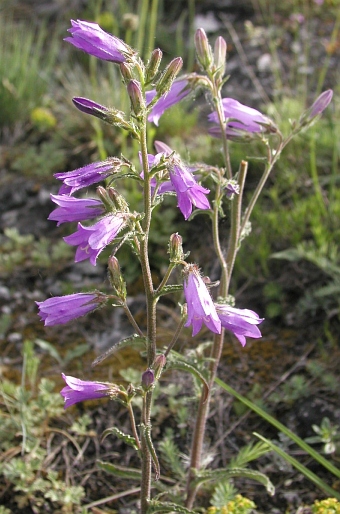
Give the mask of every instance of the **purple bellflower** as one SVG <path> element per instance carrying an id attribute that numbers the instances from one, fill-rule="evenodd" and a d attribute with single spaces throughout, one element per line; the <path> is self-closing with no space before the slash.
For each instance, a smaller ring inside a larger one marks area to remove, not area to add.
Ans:
<path id="1" fill-rule="evenodd" d="M 197 265 L 193 264 L 188 264 L 184 269 L 184 293 L 187 305 L 187 314 L 188 318 L 185 327 L 192 325 L 192 336 L 195 336 L 200 330 L 204 322 L 208 329 L 215 333 L 221 333 L 221 322 L 217 314 L 214 304 L 207 288 L 200 275 Z"/>
<path id="2" fill-rule="evenodd" d="M 68 29 L 68 32 L 70 32 L 71 36 L 64 39 L 66 41 L 72 44 L 72 45 L 97 58 L 117 63 L 121 63 L 126 61 L 128 57 L 133 57 L 133 50 L 121 40 L 114 36 L 109 34 L 101 29 L 98 24 L 80 20 L 75 21 L 71 19 L 72 28 Z"/>
<path id="3" fill-rule="evenodd" d="M 79 262 L 89 258 L 92 265 L 96 266 L 96 261 L 98 256 L 105 247 L 115 238 L 126 222 L 126 214 L 118 212 L 117 214 L 105 216 L 93 225 L 85 228 L 81 223 L 78 223 L 78 227 L 76 232 L 64 238 L 64 241 L 68 244 L 74 246 L 78 246 L 75 256 L 75 262 Z"/>
<path id="4" fill-rule="evenodd" d="M 210 191 L 197 183 L 192 173 L 184 164 L 176 154 L 174 154 L 171 159 L 168 169 L 171 183 L 177 195 L 178 206 L 186 220 L 188 219 L 192 212 L 192 206 L 205 210 L 210 209 L 210 205 L 206 196 Z M 155 141 L 155 146 L 158 152 L 162 152 L 166 155 L 170 155 L 174 152 L 167 145 L 159 141 Z"/>
<path id="5" fill-rule="evenodd" d="M 188 86 L 189 82 L 185 79 L 179 79 L 181 80 L 174 81 L 168 93 L 162 95 L 153 107 L 148 116 L 148 121 L 153 123 L 158 126 L 158 123 L 160 118 L 166 110 L 177 103 L 189 94 L 191 90 Z M 152 101 L 156 94 L 156 90 L 152 90 L 147 92 L 146 93 L 146 100 L 148 104 Z"/>
<path id="6" fill-rule="evenodd" d="M 59 195 L 66 194 L 71 195 L 78 190 L 99 182 L 102 181 L 112 173 L 113 167 L 113 161 L 109 159 L 108 160 L 90 164 L 72 171 L 53 174 L 57 179 L 63 181 L 63 184 L 59 190 Z"/>
<path id="7" fill-rule="evenodd" d="M 106 297 L 104 295 L 97 293 L 76 293 L 70 295 L 50 298 L 42 302 L 36 302 L 39 309 L 39 315 L 45 326 L 51 326 L 60 324 L 64 324 L 71 320 L 78 318 L 98 308 L 98 306 L 106 301 Z"/>
<path id="8" fill-rule="evenodd" d="M 222 100 L 224 116 L 227 121 L 226 131 L 227 137 L 239 137 L 241 132 L 246 132 L 253 133 L 262 132 L 266 129 L 261 124 L 267 125 L 271 123 L 269 119 L 258 111 L 242 104 L 236 100 L 231 98 L 225 98 Z M 220 137 L 221 133 L 219 125 L 209 129 L 209 133 L 215 137 Z M 218 125 L 218 116 L 216 111 L 208 115 L 208 120 Z"/>
<path id="9" fill-rule="evenodd" d="M 84 381 L 80 379 L 70 376 L 66 376 L 63 372 L 62 377 L 66 383 L 66 386 L 62 389 L 60 393 L 64 399 L 64 407 L 65 409 L 77 403 L 82 401 L 95 399 L 104 397 L 112 395 L 112 386 L 109 384 L 98 382 L 88 381 Z"/>
<path id="10" fill-rule="evenodd" d="M 48 218 L 50 220 L 57 221 L 57 227 L 63 223 L 87 220 L 94 218 L 103 214 L 105 210 L 103 204 L 99 200 L 91 198 L 81 199 L 76 198 L 66 195 L 51 195 L 51 200 L 59 207 L 52 211 Z"/>
<path id="11" fill-rule="evenodd" d="M 246 309 L 238 309 L 225 304 L 215 304 L 216 311 L 219 319 L 220 319 L 222 327 L 232 332 L 244 347 L 246 343 L 246 337 L 255 338 L 260 338 L 262 335 L 260 331 L 256 325 L 260 324 L 263 320 L 254 311 Z"/>

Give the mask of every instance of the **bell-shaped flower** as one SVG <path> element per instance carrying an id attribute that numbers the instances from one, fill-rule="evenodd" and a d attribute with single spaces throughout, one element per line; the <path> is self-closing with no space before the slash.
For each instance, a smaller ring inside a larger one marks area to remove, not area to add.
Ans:
<path id="1" fill-rule="evenodd" d="M 101 382 L 85 381 L 71 376 L 67 376 L 62 372 L 62 377 L 66 383 L 66 386 L 60 392 L 64 399 L 64 407 L 65 409 L 73 405 L 73 404 L 87 400 L 91 400 L 101 398 L 107 396 L 111 396 L 115 393 L 113 385 Z"/>
<path id="2" fill-rule="evenodd" d="M 106 296 L 100 293 L 76 293 L 70 295 L 50 298 L 41 302 L 36 302 L 39 309 L 39 315 L 45 326 L 51 326 L 60 324 L 64 324 L 71 320 L 78 318 L 96 309 L 101 305 L 106 302 Z"/>
<path id="3" fill-rule="evenodd" d="M 182 213 L 185 219 L 188 219 L 192 212 L 192 207 L 194 206 L 202 210 L 210 209 L 210 205 L 206 196 L 210 191 L 197 183 L 192 172 L 184 164 L 180 159 L 178 155 L 174 154 L 171 158 L 168 167 L 170 181 L 177 195 L 178 206 Z M 165 144 L 156 140 L 155 145 L 158 152 L 162 152 L 166 155 L 170 156 L 174 152 Z"/>
<path id="4" fill-rule="evenodd" d="M 242 104 L 236 100 L 231 98 L 224 98 L 222 101 L 225 120 L 227 120 L 226 129 L 227 138 L 239 137 L 241 132 L 256 133 L 264 132 L 267 126 L 272 128 L 273 124 L 269 119 L 257 110 Z M 218 125 L 213 127 L 209 128 L 209 133 L 215 137 L 221 137 L 221 132 L 217 112 L 215 111 L 208 116 L 208 120 Z"/>
<path id="5" fill-rule="evenodd" d="M 184 293 L 187 305 L 187 321 L 185 325 L 187 327 L 192 325 L 192 336 L 195 336 L 200 330 L 203 323 L 213 332 L 219 334 L 221 331 L 221 322 L 218 316 L 212 299 L 206 285 L 200 275 L 197 265 L 193 264 L 189 264 L 183 269 L 184 279 Z"/>
<path id="6" fill-rule="evenodd" d="M 103 214 L 105 210 L 103 204 L 99 200 L 91 198 L 78 199 L 67 195 L 51 195 L 51 200 L 59 206 L 52 211 L 48 218 L 48 220 L 58 221 L 57 226 L 58 226 L 66 222 L 77 222 L 92 219 Z"/>
<path id="7" fill-rule="evenodd" d="M 148 116 L 148 121 L 153 123 L 158 126 L 159 119 L 167 109 L 176 104 L 189 94 L 191 90 L 188 86 L 189 82 L 185 79 L 180 79 L 174 81 L 168 93 L 162 95 L 156 103 L 152 108 Z M 147 92 L 146 93 L 146 101 L 148 104 L 152 101 L 156 94 L 156 90 L 152 90 Z"/>
<path id="8" fill-rule="evenodd" d="M 72 36 L 64 39 L 66 41 L 72 44 L 72 45 L 97 58 L 118 63 L 126 62 L 127 58 L 131 58 L 134 54 L 133 50 L 120 39 L 104 31 L 95 23 L 79 20 L 75 21 L 71 20 L 72 27 L 68 31 Z"/>
<path id="9" fill-rule="evenodd" d="M 92 265 L 96 266 L 96 261 L 98 256 L 101 252 L 109 243 L 113 241 L 116 236 L 126 223 L 127 215 L 119 212 L 117 214 L 105 216 L 93 225 L 86 227 L 79 223 L 76 232 L 64 238 L 64 240 L 67 244 L 78 247 L 75 256 L 75 262 L 79 262 L 84 260 L 89 259 Z"/>
<path id="10" fill-rule="evenodd" d="M 114 160 L 109 158 L 107 160 L 90 164 L 72 171 L 53 174 L 57 179 L 63 181 L 63 184 L 59 190 L 59 195 L 65 194 L 69 194 L 71 195 L 78 190 L 99 182 L 107 178 L 112 172 L 114 168 Z"/>
<path id="11" fill-rule="evenodd" d="M 215 306 L 218 317 L 220 319 L 222 327 L 232 332 L 244 347 L 246 343 L 246 337 L 255 338 L 260 338 L 262 335 L 259 329 L 256 325 L 260 324 L 264 320 L 258 316 L 258 314 L 251 310 L 234 308 L 226 304 L 220 304 L 216 303 Z"/>

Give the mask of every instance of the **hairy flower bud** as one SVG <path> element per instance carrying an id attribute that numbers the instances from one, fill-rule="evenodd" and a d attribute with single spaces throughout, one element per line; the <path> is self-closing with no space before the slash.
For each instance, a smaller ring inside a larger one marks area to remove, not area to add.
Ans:
<path id="1" fill-rule="evenodd" d="M 156 90 L 159 95 L 163 95 L 169 91 L 176 77 L 181 69 L 183 65 L 183 61 L 181 57 L 176 57 L 178 58 L 173 59 L 165 69 L 156 85 Z"/>
<path id="2" fill-rule="evenodd" d="M 129 207 L 123 196 L 117 192 L 118 191 L 111 187 L 108 187 L 106 190 L 108 196 L 114 205 L 115 205 L 116 209 L 122 212 L 129 212 Z"/>
<path id="3" fill-rule="evenodd" d="M 133 79 L 133 75 L 132 72 L 131 67 L 129 64 L 125 63 L 121 63 L 119 66 L 123 78 L 126 83 L 130 83 L 128 82 Z"/>
<path id="4" fill-rule="evenodd" d="M 175 233 L 170 236 L 169 245 L 170 262 L 176 262 L 176 263 L 184 260 L 184 256 L 182 244 L 182 237 L 177 233 Z"/>
<path id="5" fill-rule="evenodd" d="M 160 354 L 156 356 L 156 357 L 153 364 L 153 368 L 155 373 L 156 378 L 158 381 L 160 377 L 163 369 L 166 363 L 166 357 L 162 354 Z"/>
<path id="6" fill-rule="evenodd" d="M 128 85 L 127 87 L 127 91 L 130 97 L 132 110 L 136 115 L 136 116 L 140 115 L 143 110 L 145 107 L 145 102 L 142 94 L 141 87 L 139 82 L 135 80 L 131 80 Z"/>
<path id="7" fill-rule="evenodd" d="M 214 49 L 214 61 L 216 70 L 216 74 L 218 78 L 222 79 L 224 75 L 225 71 L 226 62 L 227 46 L 226 42 L 223 37 L 219 36 L 216 40 L 215 42 Z"/>
<path id="8" fill-rule="evenodd" d="M 211 67 L 213 60 L 212 50 L 210 46 L 204 29 L 200 28 L 195 32 L 195 45 L 197 58 L 199 62 L 202 67 L 202 69 L 207 71 L 211 69 Z"/>
<path id="9" fill-rule="evenodd" d="M 108 274 L 111 285 L 115 290 L 118 296 L 123 300 L 125 300 L 127 294 L 125 281 L 123 279 L 118 259 L 114 256 L 110 256 L 108 260 Z"/>
<path id="10" fill-rule="evenodd" d="M 162 58 L 163 54 L 161 50 L 159 49 L 155 49 L 152 53 L 150 59 L 147 64 L 146 67 L 146 83 L 147 83 L 151 82 L 158 72 L 159 68 Z"/>
<path id="11" fill-rule="evenodd" d="M 155 380 L 154 373 L 151 369 L 147 369 L 142 375 L 142 379 L 141 383 L 144 390 L 146 391 L 150 389 L 154 383 Z"/>

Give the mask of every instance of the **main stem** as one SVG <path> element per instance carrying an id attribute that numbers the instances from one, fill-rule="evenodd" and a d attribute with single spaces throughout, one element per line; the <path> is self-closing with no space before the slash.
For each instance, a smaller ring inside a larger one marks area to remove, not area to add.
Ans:
<path id="1" fill-rule="evenodd" d="M 141 151 L 144 175 L 144 217 L 142 221 L 143 234 L 140 247 L 140 259 L 146 297 L 147 323 L 147 366 L 151 367 L 154 361 L 156 354 L 156 303 L 150 267 L 148 249 L 148 243 L 151 220 L 151 190 L 148 159 L 147 156 L 147 146 L 146 119 L 140 131 Z M 143 430 L 141 436 L 141 451 L 142 465 L 141 488 L 141 514 L 146 514 L 150 498 L 152 465 L 151 456 Z M 152 390 L 145 394 L 142 422 L 145 426 L 150 426 L 150 421 L 152 398 Z"/>

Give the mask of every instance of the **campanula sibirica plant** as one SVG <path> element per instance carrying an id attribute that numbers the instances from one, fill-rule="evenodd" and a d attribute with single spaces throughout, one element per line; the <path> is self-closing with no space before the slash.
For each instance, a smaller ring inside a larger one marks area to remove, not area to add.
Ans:
<path id="1" fill-rule="evenodd" d="M 87 400 L 100 401 L 106 397 L 125 406 L 129 415 L 131 434 L 125 436 L 136 450 L 140 465 L 140 513 L 175 512 L 194 513 L 200 505 L 199 489 L 206 482 L 226 479 L 225 470 L 207 468 L 202 459 L 206 423 L 223 346 L 230 344 L 234 337 L 243 347 L 251 339 L 260 339 L 263 318 L 248 306 L 234 304 L 230 292 L 230 282 L 237 253 L 248 232 L 251 213 L 269 175 L 283 150 L 293 137 L 313 123 L 330 103 L 333 91 L 323 92 L 292 126 L 291 134 L 285 139 L 273 121 L 256 109 L 242 104 L 235 98 L 223 98 L 223 88 L 226 78 L 226 42 L 220 35 L 212 48 L 203 29 L 199 29 L 194 36 L 199 72 L 179 75 L 184 62 L 178 56 L 166 66 L 162 66 L 162 52 L 159 48 L 152 51 L 147 62 L 143 62 L 136 51 L 119 38 L 104 31 L 94 22 L 74 20 L 65 41 L 86 53 L 119 68 L 131 110 L 127 114 L 114 107 L 107 107 L 85 97 L 74 97 L 73 104 L 81 111 L 130 134 L 138 143 L 138 150 L 133 161 L 117 155 L 55 176 L 62 184 L 57 195 L 50 197 L 57 206 L 48 217 L 59 224 L 78 222 L 77 229 L 64 238 L 66 244 L 76 247 L 74 262 L 88 260 L 94 267 L 99 259 L 107 260 L 108 274 L 112 295 L 97 291 L 81 292 L 37 302 L 40 316 L 45 325 L 64 324 L 101 308 L 103 313 L 112 306 L 123 309 L 134 331 L 134 336 L 124 341 L 124 347 L 138 343 L 142 348 L 146 367 L 136 382 L 125 387 L 107 382 L 92 382 L 63 374 L 66 385 L 61 391 L 66 407 Z M 162 375 L 171 367 L 192 373 L 202 388 L 191 438 L 191 447 L 186 481 L 173 485 L 168 481 L 164 482 L 155 444 L 152 423 L 154 390 L 157 384 L 162 388 Z M 150 141 L 149 130 L 154 130 L 164 112 L 183 99 L 195 101 L 197 89 L 204 92 L 211 108 L 204 131 L 221 140 L 223 167 L 199 163 L 187 163 L 174 147 L 169 147 L 165 141 Z M 149 235 L 155 207 L 162 203 L 166 196 L 186 221 L 193 224 L 204 217 L 210 222 L 214 254 L 211 258 L 211 267 L 203 270 L 184 251 L 185 242 L 179 233 L 169 234 L 169 264 L 157 284 L 151 272 Z M 128 306 L 126 285 L 120 264 L 120 249 L 124 244 L 137 256 L 143 280 L 146 317 L 146 328 L 140 326 Z M 247 202 L 244 195 L 248 164 L 244 159 L 234 170 L 230 156 L 229 139 L 245 143 L 251 139 L 263 145 L 263 171 Z M 162 298 L 174 293 L 183 295 L 176 315 L 173 319 L 172 339 L 167 347 L 159 335 L 157 309 Z M 190 361 L 176 344 L 183 329 L 193 338 L 192 345 L 196 345 L 202 336 L 210 342 L 210 353 L 203 370 Z M 143 203 L 142 208 L 127 203 L 120 188 L 120 179 L 134 180 L 142 193 Z M 251 469 L 251 478 L 264 484 L 271 493 L 273 488 L 268 479 L 260 472 Z M 215 260 L 218 264 L 220 278 L 212 283 L 208 276 Z M 223 217 L 229 225 L 228 237 L 221 237 L 219 221 Z M 97 198 L 86 197 L 86 188 L 97 186 Z M 249 470 L 237 469 L 236 475 L 249 477 Z M 142 410 L 136 409 L 134 404 L 136 397 Z M 161 483 L 159 488 L 153 486 L 153 480 Z"/>

